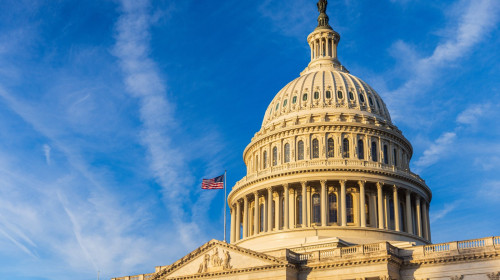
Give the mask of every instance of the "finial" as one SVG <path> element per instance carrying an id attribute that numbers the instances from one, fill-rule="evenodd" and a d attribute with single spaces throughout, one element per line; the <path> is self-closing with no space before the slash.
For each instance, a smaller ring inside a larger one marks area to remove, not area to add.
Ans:
<path id="1" fill-rule="evenodd" d="M 317 20 L 318 20 L 318 27 L 316 28 L 326 28 L 331 29 L 330 25 L 329 24 L 329 18 L 326 13 L 326 10 L 328 2 L 327 0 L 319 0 L 317 4 L 318 10 L 320 13 Z"/>

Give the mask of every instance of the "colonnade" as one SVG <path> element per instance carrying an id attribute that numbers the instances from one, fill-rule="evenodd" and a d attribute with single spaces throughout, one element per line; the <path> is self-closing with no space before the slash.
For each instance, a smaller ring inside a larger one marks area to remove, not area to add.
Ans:
<path id="1" fill-rule="evenodd" d="M 329 36 L 325 36 L 320 38 L 314 39 L 310 42 L 311 54 L 311 60 L 318 58 L 325 57 L 337 58 L 337 50 L 336 45 L 337 43 L 334 37 Z"/>
<path id="2" fill-rule="evenodd" d="M 245 238 L 261 234 L 288 230 L 297 228 L 324 227 L 368 227 L 409 233 L 431 241 L 428 208 L 429 203 L 417 193 L 405 188 L 378 182 L 354 181 L 330 181 L 322 180 L 318 181 L 287 183 L 277 186 L 272 186 L 244 195 L 230 206 L 231 214 L 231 228 L 230 241 L 233 243 Z"/>

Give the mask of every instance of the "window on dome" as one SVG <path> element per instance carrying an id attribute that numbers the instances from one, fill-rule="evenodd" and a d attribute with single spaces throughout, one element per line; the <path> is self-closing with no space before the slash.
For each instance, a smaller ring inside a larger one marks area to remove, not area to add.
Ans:
<path id="1" fill-rule="evenodd" d="M 347 223 L 353 223 L 354 221 L 354 215 L 353 202 L 353 198 L 352 194 L 346 194 L 346 205 Z"/>
<path id="2" fill-rule="evenodd" d="M 284 159 L 285 163 L 291 162 L 290 161 L 290 144 L 286 143 L 284 147 Z"/>
<path id="3" fill-rule="evenodd" d="M 393 163 L 396 167 L 397 165 L 397 155 L 398 157 L 397 153 L 397 149 L 395 148 L 394 148 L 393 153 Z"/>
<path id="4" fill-rule="evenodd" d="M 343 92 L 342 91 L 338 91 L 337 94 L 338 99 L 342 99 L 343 97 Z"/>
<path id="5" fill-rule="evenodd" d="M 303 160 L 304 158 L 304 142 L 301 140 L 300 140 L 297 145 L 298 152 L 297 150 L 298 157 L 298 160 Z"/>
<path id="6" fill-rule="evenodd" d="M 279 109 L 279 103 L 277 103 L 276 106 L 275 110 L 278 111 Z"/>
<path id="7" fill-rule="evenodd" d="M 375 99 L 376 101 L 377 106 L 380 110 L 381 107 L 378 99 L 377 98 Z"/>
<path id="8" fill-rule="evenodd" d="M 332 193 L 330 193 L 328 197 L 328 217 L 329 223 L 337 223 L 337 198 L 336 194 Z"/>
<path id="9" fill-rule="evenodd" d="M 358 142 L 358 159 L 363 160 L 364 158 L 364 143 L 362 139 L 359 139 Z"/>
<path id="10" fill-rule="evenodd" d="M 329 91 L 326 91 L 326 98 L 329 99 L 331 98 L 331 91 L 327 90 Z"/>
<path id="11" fill-rule="evenodd" d="M 317 224 L 321 223 L 321 214 L 320 199 L 320 195 L 316 193 L 317 194 L 313 194 L 312 199 L 312 207 L 313 212 L 312 222 Z"/>
<path id="12" fill-rule="evenodd" d="M 346 138 L 344 138 L 343 141 L 343 148 L 342 146 L 343 154 L 343 158 L 348 158 L 350 157 L 349 150 L 349 140 Z"/>
<path id="13" fill-rule="evenodd" d="M 359 99 L 363 104 L 365 101 L 363 94 L 360 93 L 359 95 Z"/>
<path id="14" fill-rule="evenodd" d="M 383 148 L 384 163 L 387 164 L 389 163 L 388 150 L 388 149 L 387 145 L 384 145 Z"/>
<path id="15" fill-rule="evenodd" d="M 292 100 L 292 104 L 295 104 L 297 100 L 297 96 L 293 96 Z"/>
<path id="16" fill-rule="evenodd" d="M 298 195 L 296 199 L 296 214 L 297 212 L 296 218 L 296 222 L 297 226 L 302 224 L 302 196 L 300 195 Z"/>
<path id="17" fill-rule="evenodd" d="M 272 158 L 272 162 L 273 166 L 276 166 L 278 161 L 277 157 L 278 157 L 277 151 L 277 147 L 274 147 L 273 150 Z"/>
<path id="18" fill-rule="evenodd" d="M 373 106 L 373 101 L 371 97 L 368 97 L 370 106 Z"/>
<path id="19" fill-rule="evenodd" d="M 308 99 L 307 94 L 308 93 L 304 93 L 303 96 L 303 101 L 307 101 L 307 97 Z"/>
<path id="20" fill-rule="evenodd" d="M 286 98 L 283 102 L 283 106 L 284 108 L 287 104 L 287 100 Z"/>
<path id="21" fill-rule="evenodd" d="M 267 167 L 267 151 L 264 151 L 263 154 L 263 168 L 266 169 Z"/>
<path id="22" fill-rule="evenodd" d="M 312 158 L 319 158 L 319 143 L 318 139 L 313 139 L 312 142 Z"/>
<path id="23" fill-rule="evenodd" d="M 350 90 L 349 92 L 348 95 L 349 93 L 349 98 L 350 100 L 354 100 L 354 95 Z"/>
<path id="24" fill-rule="evenodd" d="M 334 142 L 333 138 L 329 138 L 327 142 L 327 157 L 329 158 L 333 158 L 334 156 Z"/>
<path id="25" fill-rule="evenodd" d="M 317 92 L 314 92 L 314 99 L 319 99 L 319 92 L 315 91 Z"/>
<path id="26" fill-rule="evenodd" d="M 377 150 L 377 144 L 376 142 L 372 142 L 371 149 L 372 157 L 372 161 L 376 162 L 378 161 Z"/>

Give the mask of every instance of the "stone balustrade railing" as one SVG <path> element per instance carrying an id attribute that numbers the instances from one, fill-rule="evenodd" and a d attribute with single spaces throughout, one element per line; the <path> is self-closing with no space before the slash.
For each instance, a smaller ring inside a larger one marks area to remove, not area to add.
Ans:
<path id="1" fill-rule="evenodd" d="M 357 257 L 365 255 L 371 255 L 375 253 L 392 254 L 397 254 L 397 248 L 393 246 L 386 242 L 381 243 L 367 244 L 345 247 L 323 250 L 316 251 L 308 253 L 301 254 L 294 252 L 290 250 L 287 250 L 286 255 L 287 260 L 297 263 L 316 261 L 324 259 L 338 258 L 349 257 Z"/>
<path id="2" fill-rule="evenodd" d="M 394 173 L 394 174 L 412 179 L 424 185 L 425 185 L 425 181 L 418 175 L 406 169 L 399 168 L 393 165 L 385 164 L 377 162 L 353 159 L 316 159 L 312 160 L 309 160 L 287 163 L 276 166 L 271 166 L 266 169 L 251 173 L 237 182 L 233 188 L 236 189 L 240 186 L 264 177 L 271 174 L 276 174 L 282 172 L 287 172 L 298 169 L 308 169 L 316 167 L 357 167 L 372 168 Z"/>
<path id="3" fill-rule="evenodd" d="M 496 248 L 500 249 L 500 237 L 498 236 L 496 237 L 490 237 L 486 238 L 469 240 L 444 243 L 428 245 L 423 246 L 423 250 L 420 252 L 424 255 L 440 254 L 447 253 L 460 253 L 481 248 Z M 419 252 L 416 250 L 417 254 Z"/>
<path id="4" fill-rule="evenodd" d="M 151 279 L 154 275 L 156 273 L 150 273 L 148 274 L 143 274 L 131 276 L 120 277 L 116 278 L 111 278 L 111 280 L 147 280 Z"/>

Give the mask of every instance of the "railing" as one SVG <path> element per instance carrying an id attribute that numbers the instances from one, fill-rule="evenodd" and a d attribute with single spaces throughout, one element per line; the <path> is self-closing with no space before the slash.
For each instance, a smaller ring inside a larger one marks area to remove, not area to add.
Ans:
<path id="1" fill-rule="evenodd" d="M 358 252 L 358 247 L 356 246 L 353 247 L 341 248 L 341 252 L 340 250 L 342 256 L 348 255 L 355 254 Z"/>
<path id="2" fill-rule="evenodd" d="M 473 248 L 484 247 L 485 245 L 485 240 L 483 239 L 479 239 L 481 240 L 472 240 L 462 241 L 458 242 L 458 249 L 468 249 Z"/>
<path id="3" fill-rule="evenodd" d="M 384 164 L 379 162 L 351 159 L 315 159 L 313 160 L 307 160 L 295 162 L 285 163 L 278 166 L 271 166 L 265 169 L 254 172 L 244 177 L 236 183 L 234 189 L 241 185 L 265 176 L 269 174 L 284 171 L 290 171 L 296 169 L 323 166 L 327 167 L 340 166 L 358 167 L 375 168 L 391 172 L 414 179 L 423 184 L 426 182 L 416 174 L 405 168 L 399 168 L 393 165 Z"/>
<path id="4" fill-rule="evenodd" d="M 495 246 L 500 245 L 500 237 L 494 237 L 493 239 L 493 243 Z"/>
<path id="5" fill-rule="evenodd" d="M 491 237 L 479 239 L 466 240 L 462 241 L 445 243 L 429 245 L 424 246 L 424 254 L 440 253 L 444 252 L 448 252 L 452 251 L 457 252 L 465 251 L 477 248 L 494 247 L 500 247 L 500 236 L 495 237 Z"/>
<path id="6" fill-rule="evenodd" d="M 131 276 L 120 277 L 116 278 L 111 278 L 111 280 L 147 280 L 151 279 L 154 275 L 154 273 L 150 273 L 148 274 L 143 274 Z"/>
<path id="7" fill-rule="evenodd" d="M 379 244 L 369 244 L 367 245 L 363 245 L 363 250 L 365 253 L 369 253 L 379 251 L 380 249 L 380 248 Z"/>
<path id="8" fill-rule="evenodd" d="M 450 249 L 450 244 L 433 244 L 435 245 L 430 245 L 424 246 L 424 252 L 425 254 L 437 252 L 442 252 L 449 251 Z"/>

